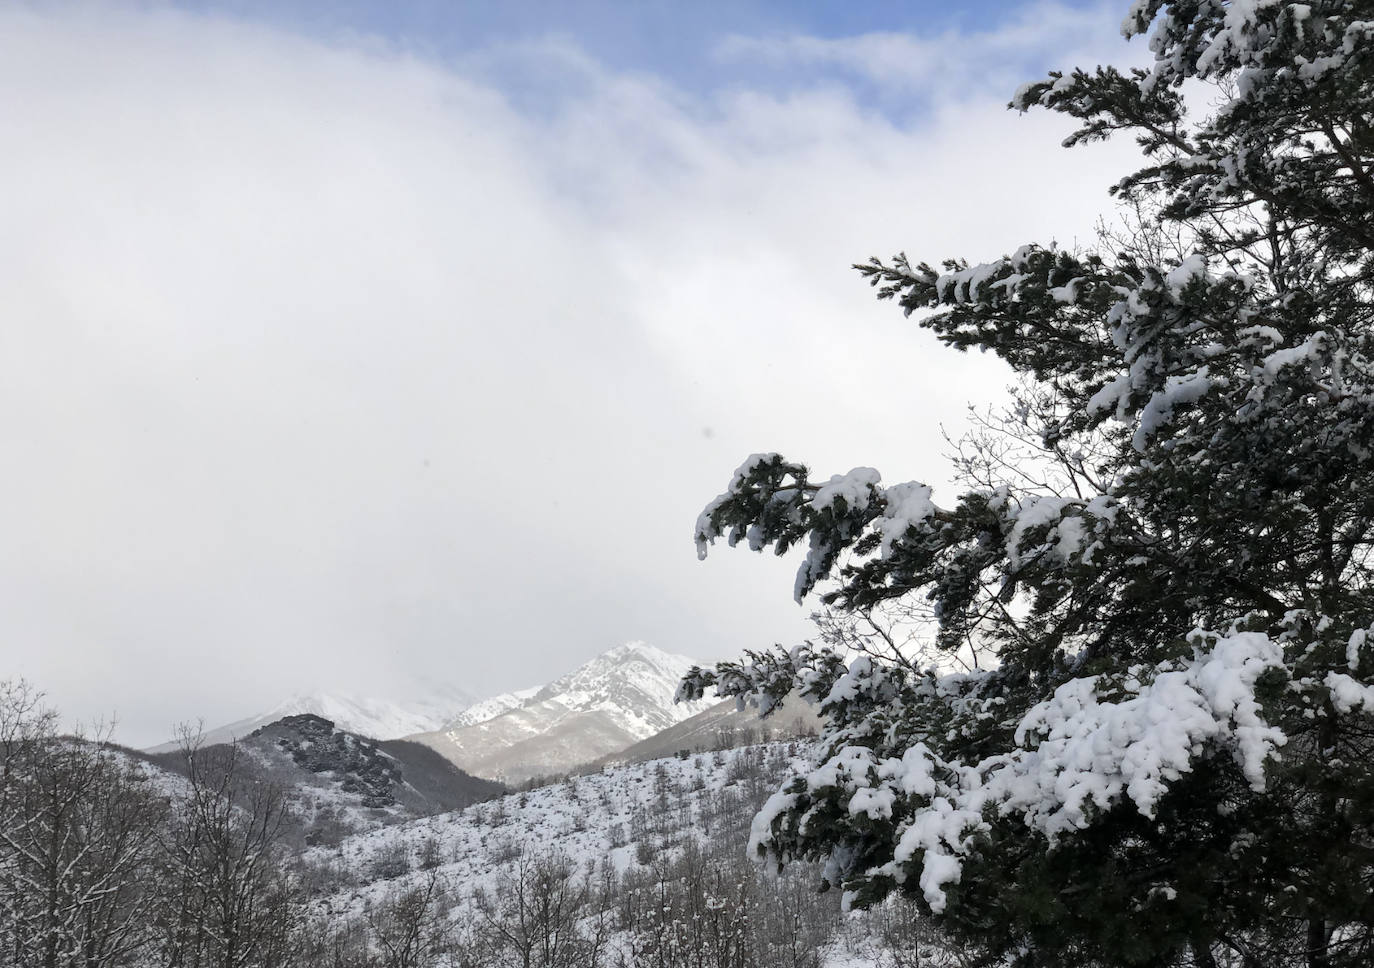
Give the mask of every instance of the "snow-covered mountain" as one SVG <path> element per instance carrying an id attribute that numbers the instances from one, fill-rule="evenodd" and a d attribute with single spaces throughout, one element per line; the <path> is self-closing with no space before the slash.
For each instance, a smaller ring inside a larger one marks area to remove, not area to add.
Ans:
<path id="1" fill-rule="evenodd" d="M 431 688 L 419 697 L 404 701 L 322 692 L 296 694 L 266 712 L 205 731 L 202 736 L 204 744 L 209 745 L 243 739 L 259 728 L 290 716 L 313 715 L 331 721 L 341 730 L 378 740 L 390 740 L 442 728 L 463 711 L 473 707 L 475 696 L 452 686 Z M 160 753 L 175 750 L 178 743 L 170 742 L 152 748 L 150 752 Z"/>
<path id="2" fill-rule="evenodd" d="M 708 708 L 712 702 L 674 704 L 673 699 L 680 679 L 696 663 L 687 657 L 669 654 L 644 643 L 634 642 L 613 649 L 538 690 L 498 698 L 507 708 L 493 716 L 474 722 L 458 717 L 441 729 L 408 737 L 434 748 L 462 769 L 475 775 L 515 782 L 539 776 L 565 772 L 641 741 Z"/>
<path id="3" fill-rule="evenodd" d="M 542 687 L 536 686 L 501 694 L 481 700 L 458 714 L 452 721 L 440 724 L 439 728 L 445 730 L 474 725 L 494 718 L 508 711 L 522 706 L 539 692 Z"/>

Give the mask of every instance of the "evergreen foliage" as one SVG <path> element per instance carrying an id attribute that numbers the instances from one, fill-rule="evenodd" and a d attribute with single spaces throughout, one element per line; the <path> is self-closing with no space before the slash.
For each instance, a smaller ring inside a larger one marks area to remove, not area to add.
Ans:
<path id="1" fill-rule="evenodd" d="M 996 961 L 1022 965 L 1298 965 L 1320 968 L 1374 964 L 1374 614 L 1374 3 L 1352 0 L 1135 0 L 1122 27 L 1127 37 L 1149 33 L 1150 69 L 1057 72 L 1016 92 L 1012 108 L 1048 107 L 1080 122 L 1065 145 L 1126 134 L 1144 149 L 1146 164 L 1113 187 L 1129 225 L 1087 253 L 1030 245 L 986 264 L 870 260 L 856 269 L 946 345 L 994 352 L 1018 375 L 1011 408 L 964 443 L 957 458 L 966 487 L 946 504 L 921 482 L 886 485 L 871 467 L 824 479 L 774 453 L 751 456 L 696 524 L 700 554 L 720 536 L 758 551 L 807 545 L 794 590 L 857 619 L 928 608 L 944 663 L 854 660 L 809 644 L 690 674 L 680 694 L 696 699 L 706 687 L 771 703 L 798 687 L 828 715 L 822 764 L 785 782 L 756 820 L 752 849 L 772 859 L 823 858 L 827 880 L 860 905 L 900 891 Z M 951 659 L 982 660 L 951 674 Z"/>

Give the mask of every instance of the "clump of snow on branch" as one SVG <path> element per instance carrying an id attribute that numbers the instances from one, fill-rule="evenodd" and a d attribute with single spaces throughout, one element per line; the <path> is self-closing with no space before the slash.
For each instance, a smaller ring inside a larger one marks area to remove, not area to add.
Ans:
<path id="1" fill-rule="evenodd" d="M 1027 531 L 1033 528 L 1057 523 L 1071 502 L 1065 499 L 1056 497 L 1038 497 L 1029 497 L 1014 518 L 1006 543 L 1009 564 L 1014 569 L 1021 565 L 1021 542 Z"/>
<path id="2" fill-rule="evenodd" d="M 1211 389 L 1212 384 L 1209 378 L 1208 367 L 1204 366 L 1195 372 L 1166 378 L 1165 386 L 1153 395 L 1142 411 L 1133 440 L 1133 445 L 1137 451 L 1144 451 L 1149 438 L 1171 421 L 1177 408 L 1197 401 Z"/>
<path id="3" fill-rule="evenodd" d="M 931 499 L 932 489 L 925 485 L 913 482 L 894 485 L 885 490 L 886 504 L 879 527 L 881 534 L 879 549 L 880 556 L 885 558 L 891 555 L 895 543 L 903 539 L 910 529 L 923 527 L 935 514 L 935 506 Z"/>
<path id="4" fill-rule="evenodd" d="M 1099 677 L 1074 678 L 1056 690 L 1053 699 L 1033 707 L 1017 728 L 1017 743 L 1028 747 L 1012 767 L 998 770 L 989 784 L 1005 810 L 1023 813 L 1027 823 L 1052 836 L 1088 825 L 1091 807 L 1107 810 L 1125 794 L 1141 814 L 1151 818 L 1169 783 L 1192 769 L 1192 760 L 1208 745 L 1229 749 L 1254 790 L 1265 788 L 1264 763 L 1287 741 L 1282 731 L 1264 721 L 1255 692 L 1256 680 L 1269 669 L 1284 669 L 1283 648 L 1261 632 L 1242 632 L 1214 638 L 1213 646 L 1187 660 L 1137 670 L 1119 686 L 1129 698 L 1103 703 L 1098 697 Z"/>
<path id="5" fill-rule="evenodd" d="M 837 501 L 843 501 L 847 508 L 858 510 L 865 508 L 878 492 L 877 485 L 882 477 L 876 469 L 869 467 L 858 467 L 843 475 L 835 475 L 817 490 L 811 502 L 812 507 L 819 511 L 834 506 Z"/>
<path id="6" fill-rule="evenodd" d="M 1339 712 L 1346 714 L 1362 710 L 1374 716 L 1374 686 L 1361 683 L 1352 677 L 1343 673 L 1329 672 L 1324 683 L 1330 692 L 1332 704 Z"/>

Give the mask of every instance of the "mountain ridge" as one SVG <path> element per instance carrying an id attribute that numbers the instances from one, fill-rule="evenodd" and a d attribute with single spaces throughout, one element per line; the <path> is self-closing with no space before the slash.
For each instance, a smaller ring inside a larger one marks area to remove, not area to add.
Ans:
<path id="1" fill-rule="evenodd" d="M 287 716 L 261 727 L 235 741 L 235 746 L 201 743 L 194 754 L 212 775 L 230 765 L 255 783 L 268 783 L 280 791 L 290 810 L 289 835 L 309 843 L 330 843 L 342 836 L 462 808 L 505 792 L 502 785 L 467 774 L 426 746 L 402 740 L 378 740 L 341 729 L 328 719 L 310 713 Z M 186 778 L 193 766 L 185 749 L 161 753 L 130 750 L 128 754 L 170 776 Z"/>
<path id="2" fill-rule="evenodd" d="M 488 719 L 406 737 L 436 750 L 469 774 L 516 783 L 566 772 L 649 737 L 710 707 L 710 701 L 674 704 L 678 682 L 696 662 L 684 656 L 670 654 L 642 642 L 629 642 L 609 650 L 540 688 L 522 702 Z"/>

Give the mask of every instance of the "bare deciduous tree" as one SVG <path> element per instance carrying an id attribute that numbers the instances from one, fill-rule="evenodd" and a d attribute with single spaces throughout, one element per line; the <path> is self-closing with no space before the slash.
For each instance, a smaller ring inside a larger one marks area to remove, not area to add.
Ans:
<path id="1" fill-rule="evenodd" d="M 74 965 L 92 968 L 130 964 L 150 940 L 150 909 L 154 896 L 149 886 L 157 830 L 164 808 L 138 765 L 101 741 L 57 734 L 55 715 L 43 707 L 40 696 L 24 682 L 0 683 L 0 960 L 26 968 Z"/>
<path id="2" fill-rule="evenodd" d="M 433 968 L 445 964 L 453 949 L 453 937 L 446 915 L 446 890 L 440 871 L 430 868 L 420 883 L 392 894 L 367 915 L 368 933 L 371 948 L 376 951 L 378 968 Z"/>
<path id="3" fill-rule="evenodd" d="M 301 902 L 289 872 L 285 869 L 283 835 L 287 812 L 282 790 L 253 776 L 244 763 L 238 745 L 204 747 L 196 734 L 183 730 L 182 747 L 187 776 L 186 790 L 173 809 L 166 838 L 164 884 L 167 890 L 162 964 L 169 968 L 273 968 L 290 965 L 301 921 Z"/>
<path id="4" fill-rule="evenodd" d="M 588 878 L 580 875 L 569 858 L 559 855 L 539 858 L 523 851 L 508 874 L 499 879 L 493 891 L 480 891 L 475 898 L 480 922 L 473 938 L 482 965 L 492 968 L 596 968 L 603 963 L 610 923 L 602 905 L 592 906 L 593 890 Z"/>

